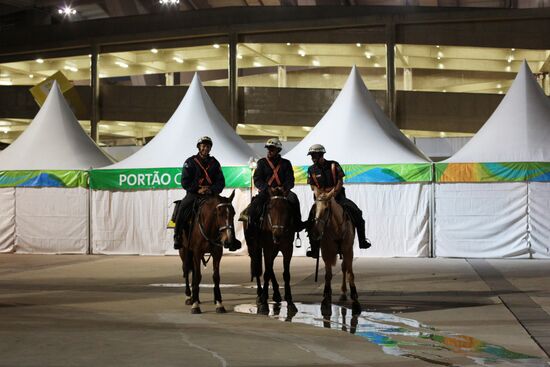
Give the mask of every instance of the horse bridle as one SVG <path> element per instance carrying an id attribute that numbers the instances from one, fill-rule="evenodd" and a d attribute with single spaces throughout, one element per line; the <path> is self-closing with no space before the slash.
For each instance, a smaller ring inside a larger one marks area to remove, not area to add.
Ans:
<path id="1" fill-rule="evenodd" d="M 283 231 L 285 230 L 285 226 L 283 225 L 277 225 L 272 223 L 272 221 L 269 209 L 269 207 L 267 211 L 268 222 L 271 228 L 274 229 L 280 229 Z M 270 197 L 270 201 L 279 199 L 280 200 L 287 200 L 288 202 L 288 198 L 284 196 L 280 195 L 275 195 L 277 196 L 272 196 Z"/>
<path id="2" fill-rule="evenodd" d="M 329 205 L 325 215 L 321 218 L 314 218 L 315 223 L 321 223 L 321 226 L 322 230 L 320 233 L 320 239 L 323 237 L 326 226 L 330 218 L 331 212 L 331 206 Z M 330 199 L 315 199 L 316 204 L 317 202 L 330 201 Z"/>
<path id="3" fill-rule="evenodd" d="M 234 228 L 232 223 L 229 222 L 230 213 L 229 208 L 233 205 L 229 202 L 223 202 L 225 203 L 220 203 L 216 205 L 216 210 L 219 208 L 225 207 L 227 211 L 226 221 L 225 225 L 218 228 L 218 233 L 221 234 L 224 230 L 228 231 L 228 238 L 232 234 L 231 232 Z M 197 216 L 197 220 L 199 225 L 199 229 L 202 236 L 206 240 L 211 244 L 220 247 L 224 247 L 221 243 L 211 240 L 206 234 L 203 227 L 202 223 L 200 219 L 200 214 L 203 207 L 199 207 L 199 212 Z"/>

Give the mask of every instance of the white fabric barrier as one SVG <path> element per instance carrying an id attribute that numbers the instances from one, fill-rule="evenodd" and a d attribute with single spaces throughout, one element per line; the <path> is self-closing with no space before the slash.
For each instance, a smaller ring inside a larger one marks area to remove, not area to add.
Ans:
<path id="1" fill-rule="evenodd" d="M 363 216 L 366 221 L 366 235 L 371 241 L 373 245 L 369 250 L 363 250 L 359 249 L 356 235 L 354 247 L 354 256 L 359 257 L 418 257 L 429 256 L 429 206 L 431 190 L 431 184 L 427 183 L 413 184 L 349 184 L 345 185 L 347 197 L 356 203 L 363 212 Z M 303 220 L 307 218 L 314 201 L 310 186 L 301 185 L 293 188 L 300 200 Z M 307 237 L 302 232 L 302 248 L 294 250 L 294 255 L 304 256 L 309 243 Z"/>
<path id="2" fill-rule="evenodd" d="M 129 254 L 152 255 L 177 254 L 177 251 L 173 249 L 173 230 L 165 228 L 174 210 L 174 201 L 182 199 L 186 193 L 183 189 L 167 190 L 113 191 L 92 191 L 92 215 L 91 219 L 92 235 L 92 254 Z M 233 203 L 236 212 L 235 219 L 236 237 L 244 241 L 242 222 L 237 221 L 240 212 L 247 206 L 250 201 L 249 189 L 235 189 L 235 196 Z M 222 196 L 229 196 L 234 189 L 226 189 L 222 192 Z M 238 253 L 247 254 L 246 246 L 243 241 L 243 248 Z"/>
<path id="3" fill-rule="evenodd" d="M 506 257 L 529 257 L 527 238 L 527 183 L 445 183 L 436 185 L 435 200 L 435 229 L 434 238 L 435 256 L 444 257 L 499 258 Z"/>
<path id="4" fill-rule="evenodd" d="M 528 186 L 530 229 L 530 239 L 532 256 L 535 258 L 550 258 L 550 183 L 546 182 L 530 182 Z"/>
<path id="5" fill-rule="evenodd" d="M 88 247 L 89 217 L 88 206 L 89 201 L 88 190 L 84 188 L 57 188 L 53 187 L 33 188 L 17 187 L 15 191 L 16 252 L 27 253 L 77 253 L 82 254 L 87 252 Z"/>
<path id="6" fill-rule="evenodd" d="M 14 250 L 15 236 L 15 188 L 0 188 L 0 253 L 11 252 Z"/>

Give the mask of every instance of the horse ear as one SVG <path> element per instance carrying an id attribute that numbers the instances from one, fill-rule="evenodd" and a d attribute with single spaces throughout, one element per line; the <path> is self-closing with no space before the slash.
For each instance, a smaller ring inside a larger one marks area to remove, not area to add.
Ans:
<path id="1" fill-rule="evenodd" d="M 235 196 L 235 190 L 233 190 L 232 193 L 229 198 L 229 201 L 232 202 Z"/>

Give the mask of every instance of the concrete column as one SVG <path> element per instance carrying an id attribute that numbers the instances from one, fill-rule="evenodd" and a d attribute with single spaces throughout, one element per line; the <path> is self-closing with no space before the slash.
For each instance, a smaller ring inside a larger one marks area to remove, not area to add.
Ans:
<path id="1" fill-rule="evenodd" d="M 546 95 L 549 96 L 550 96 L 550 75 L 549 73 L 545 73 L 544 76 L 544 83 L 543 81 L 544 86 L 543 88 Z"/>
<path id="2" fill-rule="evenodd" d="M 282 65 L 278 65 L 277 69 L 278 73 L 278 86 L 279 88 L 283 88 L 287 87 L 287 77 L 286 66 Z"/>
<path id="3" fill-rule="evenodd" d="M 170 73 L 165 73 L 165 85 L 168 86 L 174 86 L 174 73 L 172 72 L 168 72 Z"/>
<path id="4" fill-rule="evenodd" d="M 238 79 L 237 58 L 237 53 L 238 35 L 235 33 L 231 33 L 229 36 L 229 50 L 228 75 L 229 83 L 228 87 L 230 107 L 230 120 L 229 122 L 235 130 L 239 121 L 238 92 L 237 77 Z"/>
<path id="5" fill-rule="evenodd" d="M 405 90 L 409 91 L 413 89 L 413 85 L 412 70 L 411 68 L 404 68 L 403 71 L 403 90 Z"/>
<path id="6" fill-rule="evenodd" d="M 92 46 L 90 74 L 91 88 L 90 122 L 91 128 L 91 133 L 90 133 L 92 140 L 98 143 L 99 141 L 98 128 L 98 124 L 100 120 L 99 100 L 100 86 L 99 73 L 98 69 L 99 49 L 97 45 Z"/>
<path id="7" fill-rule="evenodd" d="M 396 102 L 395 87 L 395 24 L 389 23 L 386 27 L 386 72 L 387 76 L 386 81 L 387 85 L 386 98 L 386 113 L 391 120 L 395 122 L 396 116 L 396 107 L 395 100 Z"/>

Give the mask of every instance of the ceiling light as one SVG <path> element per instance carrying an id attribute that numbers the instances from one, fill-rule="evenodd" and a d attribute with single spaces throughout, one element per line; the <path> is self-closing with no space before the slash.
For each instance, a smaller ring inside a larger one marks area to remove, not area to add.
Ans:
<path id="1" fill-rule="evenodd" d="M 499 94 L 503 94 L 503 91 L 501 90 L 497 93 Z"/>
<path id="2" fill-rule="evenodd" d="M 253 66 L 257 67 L 261 67 L 263 65 L 259 62 L 255 62 L 257 61 L 253 62 Z"/>
<path id="3" fill-rule="evenodd" d="M 240 59 L 244 58 L 243 57 L 241 54 L 237 54 L 237 58 Z"/>
<path id="4" fill-rule="evenodd" d="M 499 82 L 499 84 L 497 84 L 497 88 L 502 88 L 502 86 Z"/>
<path id="5" fill-rule="evenodd" d="M 175 61 L 178 63 L 182 64 L 183 62 L 184 64 L 184 60 L 181 58 L 177 56 L 174 56 L 173 59 Z"/>
<path id="6" fill-rule="evenodd" d="M 7 73 L 2 73 L 1 72 L 0 77 L 7 77 L 10 75 Z"/>
<path id="7" fill-rule="evenodd" d="M 371 59 L 372 55 L 370 52 L 366 52 L 364 53 L 367 59 Z"/>
<path id="8" fill-rule="evenodd" d="M 356 47 L 361 47 L 361 43 L 356 43 Z"/>
<path id="9" fill-rule="evenodd" d="M 511 70 L 511 66 L 506 66 L 505 71 L 510 72 Z"/>
<path id="10" fill-rule="evenodd" d="M 516 50 L 515 48 L 511 48 L 511 50 L 512 52 Z"/>
<path id="11" fill-rule="evenodd" d="M 44 60 L 40 58 L 39 58 L 35 60 L 36 62 L 41 64 L 44 63 Z"/>
<path id="12" fill-rule="evenodd" d="M 437 54 L 438 59 L 439 59 L 443 57 L 443 54 L 440 50 Z"/>
<path id="13" fill-rule="evenodd" d="M 236 125 L 238 126 L 237 127 L 241 128 L 245 128 L 245 124 L 240 123 Z"/>
<path id="14" fill-rule="evenodd" d="M 448 91 L 445 89 L 443 89 L 442 92 L 445 93 Z"/>
<path id="15" fill-rule="evenodd" d="M 510 63 L 514 60 L 514 57 L 511 55 L 509 55 L 507 59 L 507 62 Z"/>
<path id="16" fill-rule="evenodd" d="M 75 15 L 77 11 L 69 6 L 65 6 L 62 8 L 58 9 L 58 13 L 63 15 L 64 16 L 68 16 Z"/>
<path id="17" fill-rule="evenodd" d="M 302 57 L 304 57 L 306 54 L 307 53 L 303 50 L 301 48 L 298 52 L 298 54 Z"/>
<path id="18" fill-rule="evenodd" d="M 175 5 L 179 4 L 180 1 L 178 0 L 159 0 L 159 3 L 163 5 Z"/>
<path id="19" fill-rule="evenodd" d="M 217 49 L 221 48 L 220 47 L 220 45 L 216 43 L 217 44 L 213 44 L 213 47 Z"/>
<path id="20" fill-rule="evenodd" d="M 105 74 L 101 73 L 100 72 L 98 76 L 100 77 L 98 78 L 103 78 L 107 77 Z"/>
<path id="21" fill-rule="evenodd" d="M 157 54 L 158 53 L 158 49 L 154 48 L 153 48 L 150 50 L 153 54 Z"/>
<path id="22" fill-rule="evenodd" d="M 64 69 L 67 70 L 74 72 L 76 72 L 79 70 L 76 67 L 68 65 L 66 65 L 65 64 Z"/>
<path id="23" fill-rule="evenodd" d="M 443 69 L 444 67 L 443 63 L 439 63 L 438 66 L 439 69 Z"/>
<path id="24" fill-rule="evenodd" d="M 115 61 L 115 64 L 119 66 L 120 67 L 124 68 L 128 68 L 129 65 L 121 61 Z"/>
<path id="25" fill-rule="evenodd" d="M 446 133 L 442 131 L 439 133 L 439 136 L 443 138 L 446 137 Z"/>
<path id="26" fill-rule="evenodd" d="M 314 66 L 320 66 L 320 61 L 318 60 L 313 60 L 312 63 Z"/>
<path id="27" fill-rule="evenodd" d="M 6 134 L 10 131 L 10 128 L 8 127 L 3 127 L 2 130 L 3 133 Z"/>
<path id="28" fill-rule="evenodd" d="M 198 65 L 197 68 L 197 70 L 202 70 L 200 71 L 205 70 L 206 70 L 206 67 L 202 65 Z"/>
<path id="29" fill-rule="evenodd" d="M 0 80 L 0 85 L 6 86 L 10 86 L 13 85 L 12 81 L 8 79 L 9 80 Z"/>
<path id="30" fill-rule="evenodd" d="M 32 74 L 27 75 L 30 77 L 28 78 L 32 78 L 30 79 L 34 78 L 34 75 Z"/>
<path id="31" fill-rule="evenodd" d="M 288 42 L 287 41 L 286 45 L 289 46 L 292 44 Z"/>
<path id="32" fill-rule="evenodd" d="M 374 63 L 374 67 L 380 67 L 380 64 L 378 63 Z"/>
<path id="33" fill-rule="evenodd" d="M 154 73 L 150 70 L 146 70 L 145 73 L 146 74 L 152 74 Z"/>
<path id="34" fill-rule="evenodd" d="M 436 45 L 436 48 L 440 48 L 440 46 L 438 45 Z"/>

